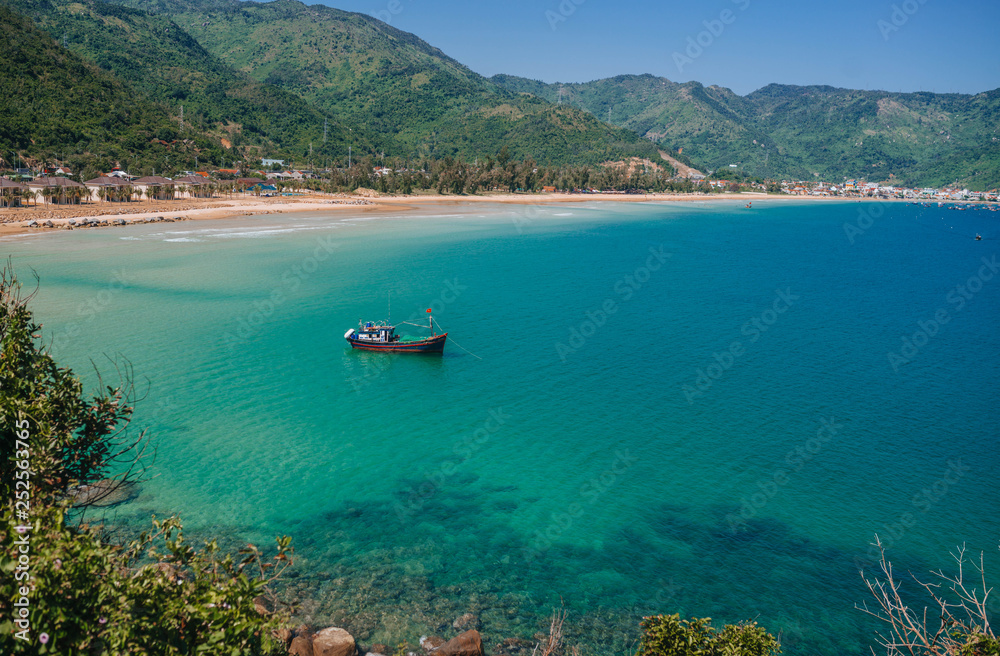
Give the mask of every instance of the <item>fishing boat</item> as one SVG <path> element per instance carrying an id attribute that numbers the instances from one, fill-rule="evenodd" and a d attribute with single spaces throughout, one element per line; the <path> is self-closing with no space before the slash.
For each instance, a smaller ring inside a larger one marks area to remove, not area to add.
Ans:
<path id="1" fill-rule="evenodd" d="M 348 330 L 344 336 L 354 349 L 383 352 L 414 353 L 442 353 L 448 333 L 434 334 L 434 321 L 428 309 L 429 325 L 433 336 L 425 338 L 419 338 L 401 337 L 395 333 L 395 326 L 386 321 L 369 322 L 359 321 L 359 326 L 357 330 L 353 329 Z"/>

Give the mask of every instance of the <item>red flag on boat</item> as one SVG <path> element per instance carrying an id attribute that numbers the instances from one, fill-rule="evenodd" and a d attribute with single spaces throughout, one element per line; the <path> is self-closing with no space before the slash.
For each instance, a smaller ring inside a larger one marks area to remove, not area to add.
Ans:
<path id="1" fill-rule="evenodd" d="M 431 309 L 427 309 L 426 311 L 427 313 L 431 313 L 432 311 Z"/>

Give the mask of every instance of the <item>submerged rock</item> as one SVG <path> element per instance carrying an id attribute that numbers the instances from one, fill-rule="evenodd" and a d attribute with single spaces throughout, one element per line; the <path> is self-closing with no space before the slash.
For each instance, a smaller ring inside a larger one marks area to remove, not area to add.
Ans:
<path id="1" fill-rule="evenodd" d="M 419 641 L 420 646 L 428 652 L 435 650 L 447 642 L 441 637 L 431 635 L 433 636 L 422 636 Z"/>
<path id="2" fill-rule="evenodd" d="M 469 630 L 450 640 L 438 648 L 433 652 L 435 656 L 484 656 L 482 641 L 479 632 L 475 630 Z"/>
<path id="3" fill-rule="evenodd" d="M 130 501 L 138 497 L 140 490 L 138 485 L 133 482 L 104 479 L 91 485 L 81 485 L 70 489 L 69 494 L 73 499 L 75 505 L 89 505 L 97 507 L 109 507 Z"/>
<path id="4" fill-rule="evenodd" d="M 466 613 L 455 619 L 452 625 L 453 628 L 460 631 L 472 629 L 481 629 L 481 622 L 477 615 L 470 613 Z"/>
<path id="5" fill-rule="evenodd" d="M 265 616 L 269 616 L 273 614 L 275 609 L 273 604 L 270 600 L 263 596 L 258 596 L 254 598 L 253 602 L 255 610 L 258 614 Z"/>
<path id="6" fill-rule="evenodd" d="M 506 638 L 503 642 L 496 645 L 494 649 L 495 653 L 500 654 L 506 654 L 512 656 L 528 656 L 533 654 L 538 643 L 534 641 L 518 638 Z"/>

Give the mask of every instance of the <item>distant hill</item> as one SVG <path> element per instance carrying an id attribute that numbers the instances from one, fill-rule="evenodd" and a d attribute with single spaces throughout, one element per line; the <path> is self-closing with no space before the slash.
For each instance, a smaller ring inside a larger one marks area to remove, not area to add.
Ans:
<path id="1" fill-rule="evenodd" d="M 743 97 L 721 87 L 705 87 L 697 82 L 675 83 L 661 76 L 622 76 L 579 84 L 548 84 L 511 76 L 494 76 L 493 82 L 508 89 L 575 106 L 652 139 L 674 153 L 682 147 L 685 156 L 710 170 L 736 163 L 752 176 L 831 180 L 859 176 L 880 180 L 893 178 L 907 185 L 938 185 L 959 182 L 978 189 L 1000 185 L 1000 160 L 997 156 L 1000 133 L 1000 89 L 975 95 L 860 91 L 821 86 L 803 87 L 773 84 Z"/>
<path id="2" fill-rule="evenodd" d="M 335 120 L 327 120 L 327 144 L 322 144 L 326 115 L 295 94 L 254 80 L 232 68 L 213 56 L 169 18 L 95 0 L 0 0 L 4 4 L 27 15 L 68 49 L 125 81 L 148 99 L 165 104 L 174 119 L 172 131 L 168 130 L 164 138 L 175 139 L 181 134 L 181 106 L 184 112 L 184 124 L 188 129 L 213 135 L 217 144 L 232 145 L 234 153 L 224 145 L 203 154 L 201 161 L 209 161 L 221 166 L 248 153 L 252 156 L 306 156 L 311 142 L 318 160 L 325 155 L 334 156 L 345 150 L 350 136 L 360 148 L 372 147 L 363 133 L 351 135 L 347 127 Z"/>
<path id="3" fill-rule="evenodd" d="M 587 112 L 507 90 L 476 73 L 415 36 L 399 30 L 366 15 L 288 0 L 261 3 L 232 0 L 126 0 L 128 6 L 169 16 L 211 54 L 254 79 L 293 92 L 346 125 L 351 125 L 371 136 L 376 151 L 401 156 L 459 156 L 469 159 L 496 155 L 504 145 L 514 157 L 532 157 L 543 164 L 596 163 L 636 156 L 659 160 L 657 148 L 633 132 L 605 124 Z"/>
<path id="4" fill-rule="evenodd" d="M 162 166 L 165 157 L 192 154 L 199 145 L 208 148 L 210 144 L 202 135 L 193 135 L 193 140 L 167 145 L 152 141 L 158 137 L 169 137 L 174 127 L 164 107 L 143 99 L 134 89 L 59 45 L 45 32 L 36 28 L 30 20 L 0 4 L 0 60 L 5 68 L 0 78 L 0 143 L 39 160 L 62 158 L 71 147 L 74 153 L 89 151 L 102 155 L 106 162 L 117 161 Z M 0 153 L 9 167 L 11 156 L 10 151 Z"/>

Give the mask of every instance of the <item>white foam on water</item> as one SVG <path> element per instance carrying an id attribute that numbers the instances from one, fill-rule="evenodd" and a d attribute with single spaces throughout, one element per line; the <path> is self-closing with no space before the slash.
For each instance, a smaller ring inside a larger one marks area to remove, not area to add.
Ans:
<path id="1" fill-rule="evenodd" d="M 203 242 L 204 240 L 192 238 L 180 237 L 182 238 L 172 238 L 162 240 L 165 242 Z"/>

